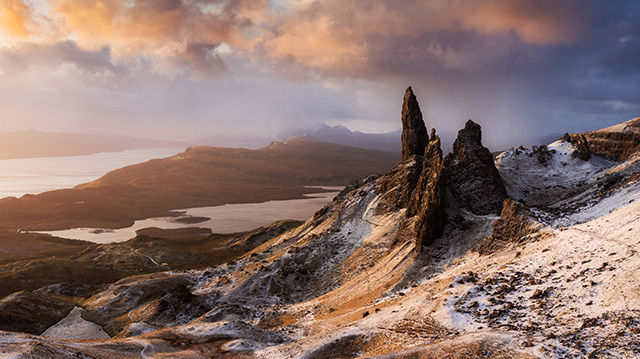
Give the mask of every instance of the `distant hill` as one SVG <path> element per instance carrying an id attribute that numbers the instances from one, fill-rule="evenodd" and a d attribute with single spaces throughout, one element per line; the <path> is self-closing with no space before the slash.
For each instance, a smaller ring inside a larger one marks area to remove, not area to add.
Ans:
<path id="1" fill-rule="evenodd" d="M 126 150 L 143 148 L 184 146 L 184 142 L 149 139 L 124 136 L 109 136 L 80 133 L 53 133 L 31 130 L 24 131 L 0 133 L 0 160 L 9 159 L 85 155 L 103 152 L 118 152 Z"/>
<path id="2" fill-rule="evenodd" d="M 194 145 L 200 145 L 220 147 L 237 148 L 257 149 L 268 145 L 272 141 L 256 136 L 238 136 L 216 135 L 209 135 L 211 136 L 202 137 L 188 142 Z"/>
<path id="3" fill-rule="evenodd" d="M 374 134 L 357 131 L 353 131 L 343 126 L 332 126 L 323 123 L 307 128 L 297 128 L 286 131 L 276 136 L 276 140 L 283 140 L 295 136 L 306 135 L 310 135 L 322 141 L 326 142 L 368 149 L 399 153 L 401 148 L 400 146 L 401 130 L 399 129 L 391 132 Z"/>
<path id="4" fill-rule="evenodd" d="M 237 203 L 261 202 L 269 200 L 302 198 L 302 194 L 323 191 L 304 187 L 311 185 L 344 185 L 375 173 L 385 173 L 399 161 L 399 155 L 386 152 L 363 149 L 327 143 L 310 138 L 295 138 L 282 142 L 274 142 L 269 146 L 256 150 L 194 146 L 174 156 L 125 167 L 108 173 L 98 180 L 69 189 L 46 192 L 38 195 L 26 195 L 18 199 L 11 197 L 0 199 L 0 229 L 50 230 L 80 227 L 93 227 L 114 228 L 130 226 L 137 219 L 168 215 L 170 210 L 176 209 Z"/>
<path id="5" fill-rule="evenodd" d="M 296 128 L 292 128 L 276 135 L 274 139 L 281 142 L 293 137 L 308 135 L 312 136 L 320 141 L 354 147 L 390 152 L 400 152 L 400 144 L 401 130 L 384 133 L 374 134 L 351 130 L 341 125 L 332 126 L 322 123 L 310 127 Z M 195 145 L 204 145 L 220 147 L 241 148 L 256 149 L 268 145 L 271 141 L 265 138 L 256 136 L 241 136 L 211 135 L 189 141 Z"/>

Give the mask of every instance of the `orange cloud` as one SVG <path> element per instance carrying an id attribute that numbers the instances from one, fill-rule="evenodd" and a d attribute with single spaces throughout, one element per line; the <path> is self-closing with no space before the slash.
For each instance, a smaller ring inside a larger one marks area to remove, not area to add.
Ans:
<path id="1" fill-rule="evenodd" d="M 426 1 L 404 0 L 314 0 L 289 0 L 285 8 L 274 13 L 268 0 L 48 0 L 49 14 L 34 21 L 32 10 L 20 0 L 0 0 L 2 26 L 15 37 L 32 35 L 37 27 L 48 29 L 53 27 L 69 39 L 74 39 L 82 49 L 95 50 L 107 47 L 116 61 L 142 55 L 167 63 L 155 65 L 163 73 L 171 73 L 171 68 L 186 66 L 205 75 L 214 73 L 210 64 L 220 69 L 226 68 L 215 50 L 222 43 L 227 43 L 234 50 L 262 62 L 270 62 L 284 72 L 295 70 L 323 75 L 371 76 L 380 71 L 381 62 L 393 63 L 395 57 L 416 63 L 422 60 L 434 59 L 450 68 L 463 68 L 470 63 L 464 49 L 433 40 L 434 36 L 441 33 L 467 32 L 484 35 L 515 34 L 524 43 L 538 45 L 568 44 L 579 39 L 586 27 L 577 0 L 558 1 L 554 0 L 434 0 Z M 399 48 L 399 41 L 406 41 L 405 48 Z"/>
<path id="2" fill-rule="evenodd" d="M 256 9 L 263 9 L 266 5 L 263 0 L 221 1 L 214 2 L 207 0 L 182 1 L 178 0 L 135 0 L 131 1 L 111 0 L 49 0 L 53 16 L 57 16 L 69 35 L 77 39 L 79 45 L 84 48 L 95 49 L 106 46 L 111 48 L 115 56 L 125 58 L 141 54 L 155 54 L 164 55 L 181 52 L 186 53 L 187 48 L 191 43 L 216 45 L 225 42 L 232 44 L 238 43 L 242 37 L 239 33 L 252 24 L 257 13 Z"/>
<path id="3" fill-rule="evenodd" d="M 6 31 L 9 35 L 17 37 L 27 37 L 32 34 L 32 29 L 34 25 L 34 22 L 32 18 L 32 12 L 29 6 L 19 0 L 0 0 L 0 25 L 4 31 Z"/>
<path id="4" fill-rule="evenodd" d="M 291 0 L 289 11 L 279 16 L 254 42 L 260 50 L 257 54 L 279 62 L 328 74 L 343 74 L 368 75 L 375 74 L 380 55 L 374 49 L 384 47 L 393 49 L 393 42 L 405 39 L 409 42 L 419 40 L 441 32 L 469 31 L 487 35 L 515 33 L 523 43 L 538 45 L 567 44 L 578 40 L 586 25 L 576 0 L 568 1 L 543 0 L 533 2 L 526 0 L 489 0 L 485 1 L 469 0 L 447 1 L 382 0 L 378 1 L 358 0 L 346 2 L 342 0 L 323 0 L 319 1 Z M 389 57 L 408 55 L 413 62 L 418 56 L 435 58 L 451 67 L 464 67 L 464 53 L 437 43 L 431 43 L 420 47 L 414 44 L 396 54 L 385 54 Z"/>
<path id="5" fill-rule="evenodd" d="M 539 1 L 517 0 L 496 0 L 483 3 L 473 7 L 466 20 L 466 25 L 488 34 L 512 31 L 516 32 L 525 42 L 538 45 L 570 44 L 578 40 L 585 31 L 582 13 L 578 3 L 570 1 L 561 1 L 549 0 Z"/>

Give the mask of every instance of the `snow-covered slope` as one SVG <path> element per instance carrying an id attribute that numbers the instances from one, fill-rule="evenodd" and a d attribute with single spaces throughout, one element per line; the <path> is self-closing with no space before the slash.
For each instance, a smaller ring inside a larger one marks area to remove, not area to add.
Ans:
<path id="1" fill-rule="evenodd" d="M 239 258 L 210 268 L 161 272 L 128 277 L 75 300 L 84 308 L 83 318 L 99 324 L 114 338 L 102 341 L 69 341 L 0 331 L 0 355 L 21 358 L 87 357 L 96 358 L 142 357 L 161 358 L 339 358 L 362 357 L 407 358 L 640 358 L 640 225 L 640 157 L 617 163 L 594 155 L 587 161 L 573 156 L 574 146 L 562 140 L 545 147 L 510 149 L 495 159 L 511 199 L 523 201 L 529 208 L 507 200 L 501 215 L 476 215 L 458 206 L 451 193 L 446 211 L 448 219 L 443 235 L 430 246 L 421 246 L 416 237 L 417 215 L 409 216 L 407 206 L 393 209 L 394 199 L 406 200 L 403 191 L 418 171 L 419 157 L 413 157 L 391 171 L 395 179 L 370 177 L 345 189 L 334 201 L 303 224 L 267 240 Z M 499 231 L 501 244 L 479 252 L 480 245 L 496 238 Z"/>
<path id="2" fill-rule="evenodd" d="M 523 202 L 531 206 L 541 206 L 553 204 L 578 192 L 586 186 L 590 185 L 607 169 L 615 165 L 613 161 L 593 155 L 587 162 L 572 155 L 576 148 L 570 143 L 563 140 L 558 140 L 547 146 L 533 147 L 526 148 L 520 147 L 510 149 L 498 155 L 496 159 L 496 165 L 502 177 L 510 197 Z"/>

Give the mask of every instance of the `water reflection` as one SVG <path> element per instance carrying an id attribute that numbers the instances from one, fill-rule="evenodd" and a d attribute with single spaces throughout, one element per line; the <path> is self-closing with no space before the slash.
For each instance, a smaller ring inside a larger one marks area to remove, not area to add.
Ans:
<path id="1" fill-rule="evenodd" d="M 66 238 L 85 240 L 100 243 L 122 242 L 134 237 L 136 231 L 143 228 L 154 227 L 169 229 L 193 227 L 209 228 L 215 233 L 231 233 L 249 230 L 283 219 L 306 220 L 334 198 L 343 187 L 322 187 L 333 192 L 307 194 L 304 199 L 284 200 L 277 200 L 260 203 L 238 204 L 229 204 L 221 206 L 194 208 L 179 211 L 194 217 L 209 217 L 209 220 L 195 224 L 177 222 L 174 217 L 153 218 L 137 221 L 131 227 L 113 230 L 104 230 L 92 228 L 80 228 L 58 231 L 40 232 Z"/>

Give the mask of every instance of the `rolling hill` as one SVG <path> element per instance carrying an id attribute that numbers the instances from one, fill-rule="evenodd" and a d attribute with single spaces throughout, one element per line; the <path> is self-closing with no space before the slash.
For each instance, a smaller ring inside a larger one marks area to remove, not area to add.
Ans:
<path id="1" fill-rule="evenodd" d="M 322 192 L 320 188 L 308 188 L 304 186 L 345 185 L 354 180 L 373 173 L 384 173 L 397 162 L 396 154 L 325 143 L 309 137 L 298 137 L 282 142 L 275 142 L 264 148 L 255 150 L 194 146 L 174 156 L 125 167 L 108 173 L 98 180 L 69 189 L 56 190 L 36 195 L 26 195 L 20 198 L 9 197 L 0 200 L 0 229 L 51 230 L 79 227 L 117 228 L 130 226 L 134 220 L 158 216 L 170 215 L 169 210 L 236 203 L 264 202 L 268 200 L 302 198 L 303 193 Z"/>

